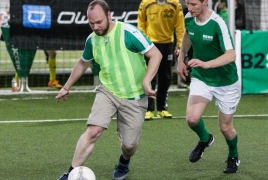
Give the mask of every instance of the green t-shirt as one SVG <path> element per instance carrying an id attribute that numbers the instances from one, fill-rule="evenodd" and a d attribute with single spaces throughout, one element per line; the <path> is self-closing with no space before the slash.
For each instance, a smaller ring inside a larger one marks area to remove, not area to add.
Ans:
<path id="1" fill-rule="evenodd" d="M 143 54 L 150 50 L 153 46 L 153 43 L 138 29 L 134 26 L 129 24 L 120 22 L 116 22 L 114 27 L 107 35 L 103 36 L 97 36 L 94 32 L 87 38 L 84 51 L 82 55 L 82 60 L 87 61 L 94 59 L 100 66 L 100 70 L 99 74 L 100 82 L 110 91 L 116 96 L 120 98 L 134 98 L 144 94 L 142 86 L 142 81 L 147 69 Z"/>
<path id="2" fill-rule="evenodd" d="M 214 12 L 213 12 L 210 18 L 204 23 L 200 23 L 196 22 L 196 18 L 191 16 L 190 12 L 185 16 L 185 20 L 186 30 L 192 43 L 193 51 L 194 51 L 193 58 L 195 58 L 205 62 L 215 59 L 223 54 L 227 50 L 234 49 L 233 41 L 230 33 L 228 28 L 226 24 L 220 16 Z M 214 68 L 205 69 L 198 67 L 192 69 L 192 77 L 199 79 L 205 83 L 210 86 L 216 87 L 229 85 L 235 83 L 238 79 L 236 64 L 233 62 L 226 65 L 220 67 Z"/>

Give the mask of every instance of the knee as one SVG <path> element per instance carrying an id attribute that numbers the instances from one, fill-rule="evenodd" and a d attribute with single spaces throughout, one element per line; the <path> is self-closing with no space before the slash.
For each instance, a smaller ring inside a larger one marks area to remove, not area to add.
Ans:
<path id="1" fill-rule="evenodd" d="M 88 139 L 93 140 L 97 140 L 100 135 L 102 134 L 103 130 L 103 128 L 98 126 L 88 126 L 86 133 L 86 134 L 88 138 Z"/>
<path id="2" fill-rule="evenodd" d="M 127 145 L 121 145 L 124 147 L 122 148 L 126 150 L 124 151 L 131 152 L 135 149 L 136 149 L 136 146 L 138 145 L 131 145 L 125 146 Z"/>
<path id="3" fill-rule="evenodd" d="M 226 124 L 222 124 L 221 126 L 220 124 L 220 130 L 223 135 L 227 136 L 231 135 L 234 131 L 233 127 L 230 125 Z"/>
<path id="4" fill-rule="evenodd" d="M 200 119 L 200 117 L 197 117 L 193 115 L 189 114 L 187 114 L 186 119 L 188 126 L 192 127 L 198 124 L 198 123 Z"/>

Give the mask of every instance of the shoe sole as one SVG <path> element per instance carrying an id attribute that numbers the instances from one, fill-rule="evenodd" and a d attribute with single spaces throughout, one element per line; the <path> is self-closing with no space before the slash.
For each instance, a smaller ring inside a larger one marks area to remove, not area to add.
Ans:
<path id="1" fill-rule="evenodd" d="M 200 160 L 203 156 L 203 151 L 202 153 L 198 159 L 194 160 L 189 159 L 190 162 L 194 163 Z"/>
<path id="2" fill-rule="evenodd" d="M 233 172 L 229 171 L 222 171 L 226 174 L 230 174 L 237 173 L 237 171 L 231 171 Z"/>
<path id="3" fill-rule="evenodd" d="M 127 174 L 123 176 L 118 178 L 113 177 L 113 180 L 124 180 L 127 175 Z"/>

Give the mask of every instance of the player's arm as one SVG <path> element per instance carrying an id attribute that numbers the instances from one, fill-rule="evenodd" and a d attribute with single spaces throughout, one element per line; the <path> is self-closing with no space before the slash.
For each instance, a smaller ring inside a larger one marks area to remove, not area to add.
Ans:
<path id="1" fill-rule="evenodd" d="M 139 6 L 138 13 L 138 21 L 137 26 L 145 35 L 146 33 L 146 18 L 145 5 L 143 1 L 142 0 Z"/>
<path id="2" fill-rule="evenodd" d="M 65 84 L 59 92 L 57 96 L 56 97 L 57 101 L 56 99 L 57 104 L 61 97 L 65 101 L 67 100 L 66 96 L 67 94 L 68 96 L 70 87 L 80 78 L 90 65 L 90 60 L 94 59 L 93 58 L 92 48 L 92 44 L 91 37 L 92 39 L 92 34 L 90 34 L 87 39 L 85 45 L 84 51 L 81 57 L 77 63 L 75 65 L 72 71 L 70 76 Z"/>
<path id="3" fill-rule="evenodd" d="M 84 61 L 81 57 L 78 62 L 75 65 L 71 73 L 71 74 L 66 83 L 64 86 L 64 88 L 69 90 L 72 85 L 82 76 L 89 66 L 90 65 L 90 61 Z"/>
<path id="4" fill-rule="evenodd" d="M 125 37 L 125 42 L 126 46 L 130 51 L 143 54 L 149 58 L 149 62 L 146 73 L 144 77 L 142 82 L 142 86 L 144 91 L 147 96 L 153 96 L 155 93 L 155 91 L 151 89 L 150 85 L 153 78 L 158 70 L 162 58 L 162 54 L 160 52 L 144 33 L 140 32 L 142 31 L 138 29 L 134 26 L 129 24 L 125 24 L 124 26 L 125 34 L 124 39 Z"/>
<path id="5" fill-rule="evenodd" d="M 188 76 L 188 73 L 186 65 L 184 63 L 184 59 L 192 44 L 189 38 L 189 36 L 187 32 L 185 30 L 185 32 L 182 39 L 182 45 L 180 53 L 178 59 L 177 57 L 178 64 L 178 68 L 177 70 L 180 76 L 183 80 L 186 80 L 186 76 Z"/>
<path id="6" fill-rule="evenodd" d="M 151 85 L 150 85 L 152 80 L 156 74 L 158 70 L 162 57 L 162 55 L 158 49 L 157 50 L 156 46 L 153 46 L 150 50 L 145 53 L 145 57 L 146 55 L 149 59 L 148 68 L 147 66 L 147 71 L 142 82 L 142 84 L 145 94 L 150 97 L 154 98 L 155 91 L 151 89 Z"/>
<path id="7" fill-rule="evenodd" d="M 199 62 L 193 61 L 189 61 L 189 66 L 194 67 L 201 67 L 205 69 L 210 68 L 214 68 L 223 66 L 235 61 L 236 57 L 236 54 L 234 49 L 230 49 L 232 50 L 226 50 L 223 55 L 222 55 L 215 59 L 206 62 L 200 61 L 202 62 L 197 61 Z"/>
<path id="8" fill-rule="evenodd" d="M 62 97 L 65 102 L 67 100 L 66 95 L 70 94 L 69 93 L 69 90 L 72 85 L 82 76 L 89 66 L 90 62 L 91 61 L 84 61 L 81 57 L 78 62 L 75 65 L 72 71 L 70 76 L 65 84 L 59 92 L 57 96 L 56 97 L 56 102 L 57 104 Z"/>

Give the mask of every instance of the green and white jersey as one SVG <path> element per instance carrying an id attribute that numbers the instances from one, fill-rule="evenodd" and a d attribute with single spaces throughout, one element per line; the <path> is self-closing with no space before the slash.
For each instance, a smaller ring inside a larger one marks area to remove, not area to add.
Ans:
<path id="1" fill-rule="evenodd" d="M 85 61 L 88 61 L 94 59 L 100 66 L 101 71 L 99 73 L 99 77 L 102 84 L 110 91 L 116 96 L 120 98 L 134 98 L 144 94 L 142 86 L 142 81 L 145 75 L 147 69 L 143 54 L 150 50 L 153 46 L 153 43 L 138 29 L 134 26 L 130 24 L 120 22 L 116 22 L 114 27 L 107 35 L 103 36 L 97 36 L 94 32 L 90 34 L 86 41 L 85 48 L 81 58 Z"/>
<path id="2" fill-rule="evenodd" d="M 193 58 L 201 60 L 205 62 L 215 59 L 223 54 L 227 50 L 234 49 L 233 41 L 230 33 L 228 28 L 226 24 L 220 16 L 213 12 L 210 17 L 206 22 L 202 23 L 197 22 L 195 17 L 192 17 L 189 12 L 185 17 L 185 22 L 186 30 L 192 43 L 192 46 L 194 51 Z M 229 85 L 235 83 L 238 79 L 236 64 L 234 62 L 220 67 L 214 68 L 205 69 L 198 67 L 192 69 L 192 77 L 197 78 L 202 81 L 206 84 L 210 86 L 216 87 Z"/>

